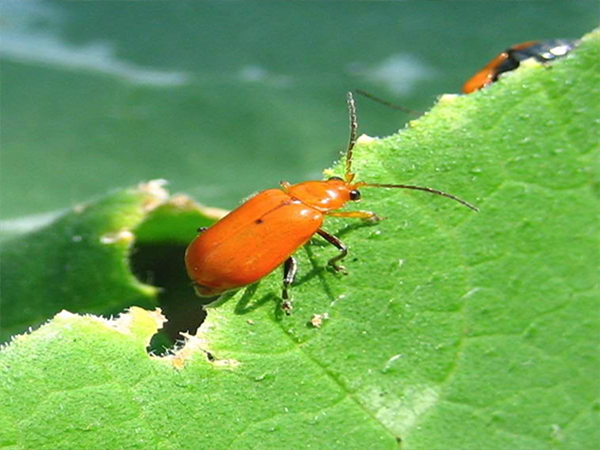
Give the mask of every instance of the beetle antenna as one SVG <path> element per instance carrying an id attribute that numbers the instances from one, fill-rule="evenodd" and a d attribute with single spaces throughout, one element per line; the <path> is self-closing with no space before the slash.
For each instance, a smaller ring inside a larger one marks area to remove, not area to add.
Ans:
<path id="1" fill-rule="evenodd" d="M 426 192 L 445 197 L 453 200 L 477 212 L 479 211 L 479 209 L 466 201 L 459 198 L 451 194 L 438 190 L 432 188 L 409 185 L 384 184 L 370 183 L 364 183 L 360 182 L 362 183 L 357 183 L 356 187 L 368 187 L 391 188 L 395 188 L 417 190 Z"/>
<path id="2" fill-rule="evenodd" d="M 403 107 L 378 97 L 363 90 L 359 89 L 354 89 L 355 93 L 363 96 L 392 109 L 400 111 L 407 114 L 416 115 L 422 115 L 423 113 L 419 111 Z"/>
<path id="3" fill-rule="evenodd" d="M 346 153 L 345 180 L 347 182 L 351 182 L 355 176 L 352 172 L 352 163 L 353 151 L 357 138 L 357 133 L 358 125 L 356 111 L 355 101 L 352 92 L 347 92 L 347 103 L 349 115 L 350 129 L 350 133 L 348 147 Z"/>

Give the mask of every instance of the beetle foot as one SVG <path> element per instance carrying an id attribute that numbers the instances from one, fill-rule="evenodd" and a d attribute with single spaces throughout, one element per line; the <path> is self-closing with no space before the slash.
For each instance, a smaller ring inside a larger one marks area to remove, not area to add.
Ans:
<path id="1" fill-rule="evenodd" d="M 385 217 L 379 216 L 375 214 L 372 214 L 374 215 L 370 217 L 366 219 L 365 218 L 365 222 L 372 223 L 377 223 L 383 220 L 385 220 Z"/>
<path id="2" fill-rule="evenodd" d="M 335 271 L 344 275 L 348 275 L 348 271 L 347 270 L 344 266 L 336 264 L 337 263 L 330 263 L 330 267 L 332 267 L 334 271 Z"/>
<path id="3" fill-rule="evenodd" d="M 284 299 L 281 304 L 281 308 L 286 315 L 291 315 L 291 312 L 293 308 L 293 306 L 290 300 Z"/>

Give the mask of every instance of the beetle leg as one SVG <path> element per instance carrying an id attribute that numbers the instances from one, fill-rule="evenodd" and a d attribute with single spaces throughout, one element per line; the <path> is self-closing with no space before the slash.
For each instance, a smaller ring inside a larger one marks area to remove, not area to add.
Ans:
<path id="1" fill-rule="evenodd" d="M 289 297 L 289 287 L 293 282 L 295 278 L 297 271 L 297 263 L 296 259 L 291 256 L 284 263 L 282 294 L 283 301 L 281 307 L 288 316 L 290 314 L 292 307 L 291 301 Z"/>
<path id="2" fill-rule="evenodd" d="M 285 301 L 289 299 L 289 287 L 293 282 L 295 278 L 297 271 L 297 262 L 294 257 L 290 256 L 284 263 L 284 272 L 282 297 Z"/>
<path id="3" fill-rule="evenodd" d="M 290 183 L 286 181 L 280 181 L 279 184 L 283 191 L 287 193 L 289 188 L 291 187 L 291 183 Z"/>
<path id="4" fill-rule="evenodd" d="M 322 229 L 318 229 L 317 233 L 330 243 L 340 250 L 340 254 L 335 257 L 330 259 L 328 263 L 333 269 L 344 274 L 348 274 L 344 266 L 337 264 L 337 262 L 341 260 L 347 256 L 348 251 L 347 247 L 343 244 L 341 240 L 335 236 L 328 233 Z"/>
<path id="5" fill-rule="evenodd" d="M 377 216 L 374 212 L 368 211 L 364 211 L 360 210 L 358 211 L 349 211 L 333 212 L 327 213 L 328 216 L 348 218 L 356 218 L 370 221 L 375 222 L 382 220 L 381 216 Z"/>

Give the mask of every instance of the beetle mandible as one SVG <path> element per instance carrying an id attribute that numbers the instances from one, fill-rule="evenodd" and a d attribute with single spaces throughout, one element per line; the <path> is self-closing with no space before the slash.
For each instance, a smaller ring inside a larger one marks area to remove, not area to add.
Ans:
<path id="1" fill-rule="evenodd" d="M 258 193 L 209 228 L 199 230 L 199 234 L 186 249 L 185 260 L 187 271 L 194 284 L 197 295 L 204 297 L 213 296 L 255 283 L 283 264 L 282 308 L 288 313 L 291 309 L 289 290 L 297 271 L 297 263 L 292 254 L 317 234 L 336 247 L 341 252 L 327 263 L 337 272 L 346 273 L 345 268 L 338 263 L 348 254 L 348 249 L 338 238 L 321 228 L 325 216 L 351 218 L 375 221 L 381 219 L 372 211 L 339 211 L 347 202 L 360 200 L 359 188 L 365 187 L 409 189 L 423 191 L 450 198 L 475 211 L 476 207 L 455 196 L 436 189 L 411 185 L 370 183 L 355 180 L 352 165 L 353 150 L 356 142 L 358 125 L 353 95 L 349 91 L 347 98 L 350 121 L 350 137 L 346 153 L 344 178 L 332 177 L 325 181 L 308 181 L 292 185 L 287 182 L 280 182 L 281 189 L 269 189 Z"/>

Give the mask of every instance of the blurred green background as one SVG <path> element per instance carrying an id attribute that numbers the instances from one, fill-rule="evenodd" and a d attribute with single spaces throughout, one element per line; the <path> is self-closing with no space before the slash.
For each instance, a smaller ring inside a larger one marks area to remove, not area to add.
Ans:
<path id="1" fill-rule="evenodd" d="M 5 237 L 46 221 L 55 212 L 110 190 L 155 178 L 169 179 L 172 192 L 184 191 L 207 205 L 231 208 L 254 191 L 276 185 L 282 179 L 294 182 L 319 177 L 345 147 L 347 138 L 346 91 L 359 87 L 403 106 L 425 111 L 441 93 L 459 92 L 462 82 L 504 48 L 522 41 L 551 38 L 576 38 L 593 29 L 599 20 L 597 1 L 443 2 L 286 2 L 220 1 L 86 2 L 3 0 L 1 4 L 1 128 L 0 229 Z M 386 136 L 401 127 L 411 117 L 359 98 L 359 120 L 363 134 Z"/>

